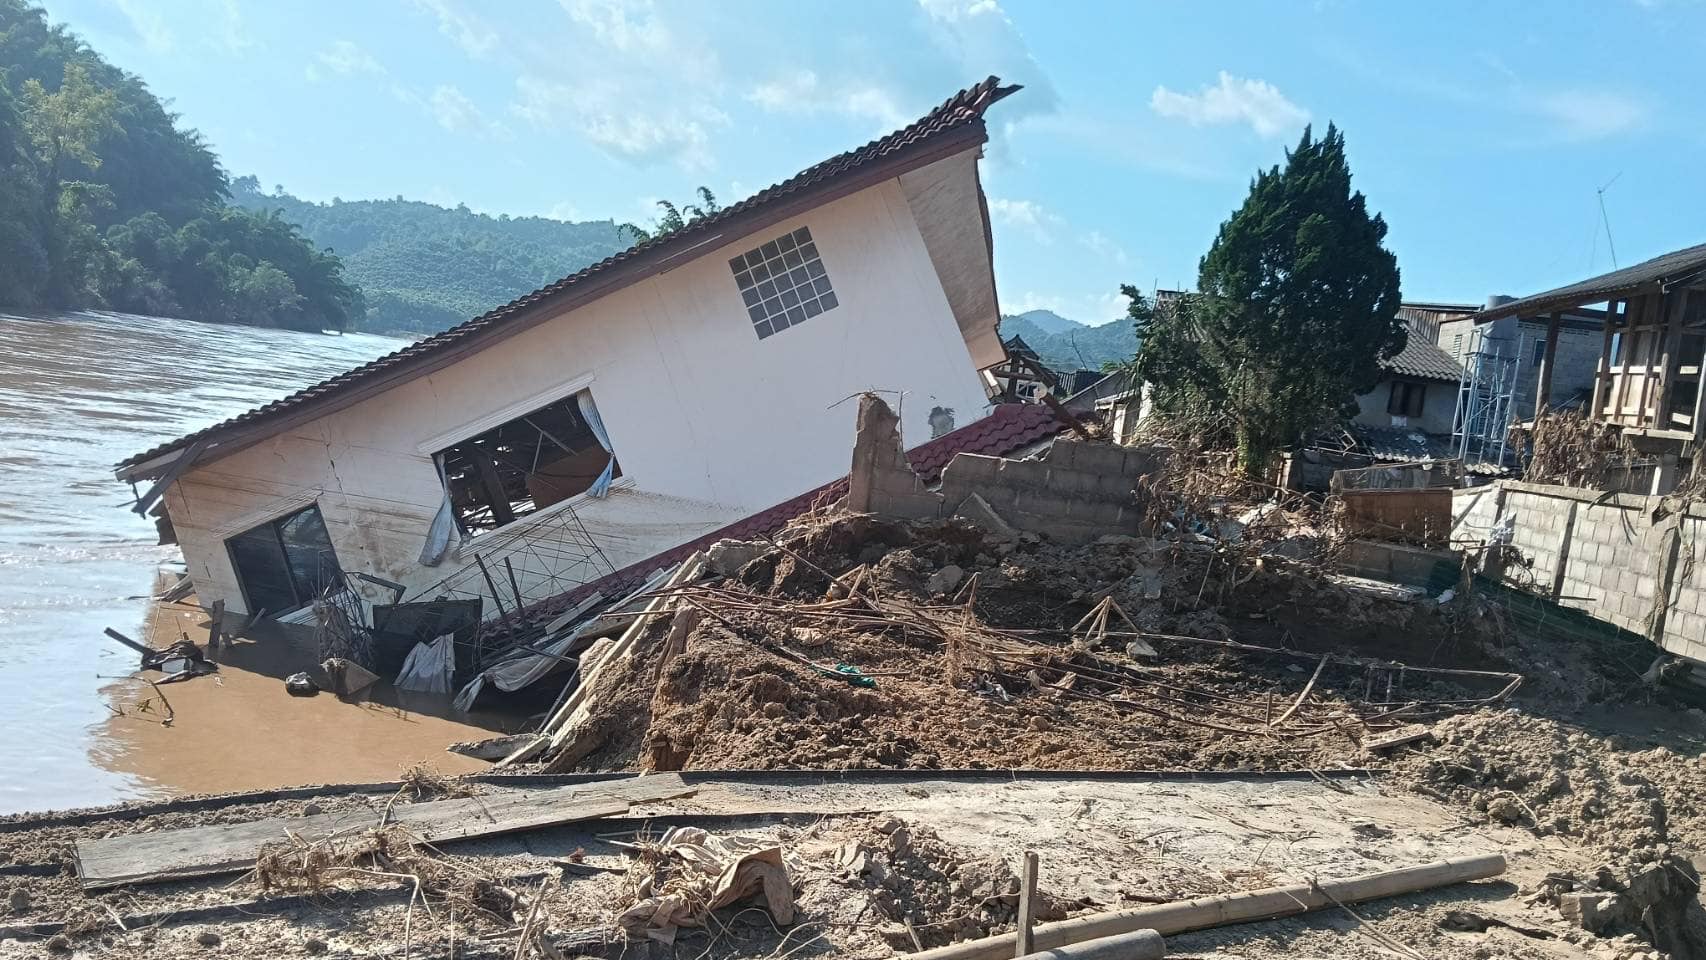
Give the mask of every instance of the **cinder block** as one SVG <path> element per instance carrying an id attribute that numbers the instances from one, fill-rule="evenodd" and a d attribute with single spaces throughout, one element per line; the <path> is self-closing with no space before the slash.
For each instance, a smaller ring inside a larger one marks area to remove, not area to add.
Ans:
<path id="1" fill-rule="evenodd" d="M 1156 469 L 1157 465 L 1155 453 L 1151 447 L 1130 447 L 1125 450 L 1124 454 L 1122 472 L 1129 476 L 1135 476 L 1149 473 Z"/>
<path id="2" fill-rule="evenodd" d="M 1086 445 L 1081 441 L 1064 437 L 1055 439 L 1044 460 L 1052 467 L 1063 467 L 1070 468 L 1075 466 L 1078 451 Z"/>
<path id="3" fill-rule="evenodd" d="M 1074 454 L 1074 467 L 1078 469 L 1100 474 L 1113 473 L 1122 473 L 1124 469 L 1124 448 L 1111 444 L 1081 444 Z"/>
<path id="4" fill-rule="evenodd" d="M 1006 485 L 1039 488 L 1046 487 L 1050 468 L 1046 463 L 1035 461 L 1005 460 L 1000 463 L 997 481 Z"/>
<path id="5" fill-rule="evenodd" d="M 948 483 L 950 476 L 954 481 L 970 484 L 993 481 L 998 474 L 1002 462 L 1000 458 L 975 454 L 959 453 L 945 467 L 942 474 L 944 484 Z"/>

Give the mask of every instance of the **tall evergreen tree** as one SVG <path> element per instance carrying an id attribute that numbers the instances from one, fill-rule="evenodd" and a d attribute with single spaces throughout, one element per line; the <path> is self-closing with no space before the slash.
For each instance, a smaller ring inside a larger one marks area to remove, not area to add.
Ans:
<path id="1" fill-rule="evenodd" d="M 1383 246 L 1387 226 L 1379 214 L 1370 215 L 1363 193 L 1353 191 L 1341 132 L 1331 125 L 1319 141 L 1308 128 L 1283 165 L 1258 174 L 1243 205 L 1225 222 L 1199 265 L 1198 294 L 1168 305 L 1143 321 L 1137 370 L 1153 386 L 1156 406 L 1161 415 L 1213 417 L 1226 426 L 1245 472 L 1259 474 L 1276 453 L 1314 428 L 1341 419 L 1358 394 L 1374 386 L 1380 375 L 1380 361 L 1396 355 L 1406 344 L 1406 329 L 1399 317 L 1399 272 L 1394 255 Z"/>

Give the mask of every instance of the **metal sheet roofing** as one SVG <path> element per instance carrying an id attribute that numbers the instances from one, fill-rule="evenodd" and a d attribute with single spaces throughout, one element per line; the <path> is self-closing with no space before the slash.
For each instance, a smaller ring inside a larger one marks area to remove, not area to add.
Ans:
<path id="1" fill-rule="evenodd" d="M 1599 302 L 1634 293 L 1642 287 L 1654 283 L 1665 284 L 1706 272 L 1706 243 L 1664 254 L 1635 265 L 1541 293 L 1522 298 L 1481 311 L 1474 316 L 1477 323 L 1509 316 L 1527 316 L 1558 309 Z"/>
<path id="2" fill-rule="evenodd" d="M 1417 334 L 1412 332 L 1403 350 L 1396 356 L 1381 363 L 1382 367 L 1392 373 L 1419 378 L 1457 382 L 1461 379 L 1462 368 L 1452 356 L 1434 343 Z"/>
<path id="3" fill-rule="evenodd" d="M 786 203 L 807 198 L 853 174 L 928 152 L 926 147 L 958 131 L 973 131 L 982 141 L 982 115 L 989 106 L 1020 88 L 992 77 L 959 92 L 914 123 L 888 135 L 814 165 L 791 178 L 673 232 L 657 236 L 475 318 L 286 397 L 133 456 L 116 465 L 120 473 L 206 439 L 216 445 L 241 436 L 251 441 L 287 414 L 347 397 L 351 392 L 385 378 L 405 375 L 405 370 L 445 354 L 473 348 L 487 335 L 514 322 L 521 315 L 591 289 L 599 297 L 621 287 L 600 284 L 613 276 L 667 261 L 717 239 L 718 230 Z M 131 476 L 157 476 L 161 470 Z"/>

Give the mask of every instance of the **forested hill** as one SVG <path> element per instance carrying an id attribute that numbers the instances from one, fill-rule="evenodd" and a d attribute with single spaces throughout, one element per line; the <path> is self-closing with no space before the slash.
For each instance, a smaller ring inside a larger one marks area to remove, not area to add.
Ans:
<path id="1" fill-rule="evenodd" d="M 313 243 L 334 250 L 365 294 L 369 312 L 362 326 L 376 332 L 433 333 L 485 312 L 616 253 L 629 245 L 612 221 L 568 222 L 542 217 L 488 216 L 460 206 L 453 209 L 401 198 L 317 203 L 294 197 L 280 188 L 265 194 L 254 177 L 239 177 L 233 182 L 232 201 L 239 206 L 297 224 Z"/>
<path id="2" fill-rule="evenodd" d="M 227 177 L 215 154 L 196 131 L 183 128 L 140 79 L 108 63 L 80 39 L 22 0 L 0 0 L 0 309 L 22 310 L 96 307 L 173 317 L 315 330 L 353 326 L 366 314 L 360 291 L 345 280 L 338 259 L 314 249 L 289 223 L 229 206 Z"/>
<path id="3" fill-rule="evenodd" d="M 1134 324 L 1127 318 L 1092 327 L 1069 320 L 1047 310 L 1035 310 L 1022 314 L 1002 316 L 1000 331 L 1004 339 L 1018 335 L 1037 352 L 1046 366 L 1063 373 L 1079 369 L 1103 369 L 1105 365 L 1130 361 L 1137 352 L 1138 342 Z"/>

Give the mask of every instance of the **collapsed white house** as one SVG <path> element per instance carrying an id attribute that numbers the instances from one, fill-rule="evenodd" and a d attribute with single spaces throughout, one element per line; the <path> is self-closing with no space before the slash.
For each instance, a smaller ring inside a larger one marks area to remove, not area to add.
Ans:
<path id="1" fill-rule="evenodd" d="M 961 92 L 902 130 L 825 161 L 738 204 L 643 243 L 479 317 L 280 400 L 132 457 L 116 467 L 120 480 L 150 483 L 135 509 L 165 515 L 201 602 L 252 615 L 287 616 L 356 575 L 406 596 L 484 597 L 487 617 L 586 583 L 843 476 L 856 405 L 844 400 L 867 389 L 898 397 L 909 445 L 983 418 L 990 408 L 983 370 L 1003 362 L 988 213 L 978 177 L 987 108 L 1016 90 L 992 77 Z"/>

